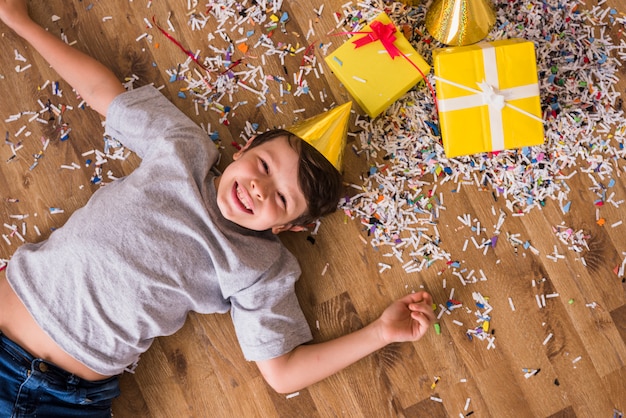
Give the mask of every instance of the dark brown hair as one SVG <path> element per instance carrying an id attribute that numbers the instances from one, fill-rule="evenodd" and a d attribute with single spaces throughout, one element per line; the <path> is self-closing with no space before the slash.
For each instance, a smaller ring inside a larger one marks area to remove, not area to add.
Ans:
<path id="1" fill-rule="evenodd" d="M 302 226 L 312 223 L 320 217 L 333 212 L 337 209 L 338 203 L 343 191 L 342 177 L 338 170 L 314 147 L 299 137 L 284 129 L 274 129 L 263 133 L 254 138 L 249 144 L 248 149 L 253 148 L 278 137 L 287 137 L 289 143 L 299 154 L 298 182 L 307 203 L 307 211 L 291 223 Z"/>

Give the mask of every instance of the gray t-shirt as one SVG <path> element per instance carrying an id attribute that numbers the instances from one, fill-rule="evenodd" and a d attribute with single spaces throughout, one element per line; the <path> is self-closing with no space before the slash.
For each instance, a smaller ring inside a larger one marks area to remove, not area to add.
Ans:
<path id="1" fill-rule="evenodd" d="M 15 252 L 7 268 L 8 281 L 39 325 L 68 353 L 98 373 L 119 374 L 150 346 L 155 337 L 172 334 L 182 327 L 189 311 L 204 313 L 224 313 L 230 311 L 242 350 L 247 360 L 258 361 L 276 357 L 311 339 L 311 333 L 294 292 L 294 284 L 300 274 L 299 264 L 293 256 L 270 231 L 254 232 L 224 219 L 217 206 L 212 168 L 218 157 L 217 148 L 203 131 L 153 87 L 147 86 L 118 96 L 110 106 L 107 115 L 106 132 L 142 157 L 141 165 L 129 175 L 98 189 L 83 208 L 76 210 L 63 226 L 55 231 L 44 242 L 24 244 Z"/>

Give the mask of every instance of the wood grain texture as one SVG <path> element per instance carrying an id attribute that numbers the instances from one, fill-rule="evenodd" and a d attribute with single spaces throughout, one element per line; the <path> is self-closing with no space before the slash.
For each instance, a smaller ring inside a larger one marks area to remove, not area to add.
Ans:
<path id="1" fill-rule="evenodd" d="M 622 263 L 626 249 L 625 227 L 611 228 L 610 224 L 624 218 L 623 207 L 603 206 L 604 227 L 597 224 L 592 180 L 584 174 L 569 179 L 571 210 L 564 214 L 556 202 L 548 200 L 545 206 L 518 217 L 507 211 L 503 198 L 495 199 L 490 191 L 468 185 L 459 190 L 453 182 L 437 185 L 446 200 L 438 225 L 442 245 L 469 270 L 481 271 L 488 280 L 464 287 L 451 268 L 440 266 L 409 274 L 399 266 L 380 272 L 380 263 L 394 263 L 383 246 L 370 246 L 366 226 L 337 212 L 323 220 L 317 233 L 285 233 L 281 238 L 299 259 L 304 272 L 295 289 L 316 341 L 324 341 L 357 329 L 374 320 L 391 301 L 411 291 L 429 290 L 437 303 L 445 304 L 453 287 L 465 307 L 440 317 L 441 335 L 431 332 L 417 343 L 393 344 L 328 379 L 288 397 L 272 392 L 254 365 L 243 360 L 229 315 L 190 315 L 184 327 L 174 335 L 157 339 L 134 373 L 121 376 L 122 396 L 114 402 L 115 418 L 250 417 L 457 417 L 461 416 L 486 417 L 612 417 L 614 409 L 626 412 L 626 283 L 613 270 Z M 263 67 L 264 75 L 285 78 L 293 90 L 281 97 L 277 82 L 269 80 L 269 103 L 258 107 L 259 96 L 241 89 L 231 102 L 247 102 L 228 113 L 228 124 L 221 123 L 218 110 L 197 110 L 191 95 L 179 97 L 184 81 L 171 81 L 167 70 L 176 71 L 187 56 L 155 28 L 146 26 L 153 16 L 166 31 L 168 18 L 177 31 L 170 33 L 190 51 L 198 51 L 200 58 L 216 55 L 207 45 L 222 49 L 229 45 L 219 34 L 209 41 L 206 34 L 216 29 L 215 19 L 208 21 L 209 30 L 191 31 L 186 1 L 148 0 L 49 1 L 29 3 L 33 17 L 50 31 L 108 65 L 122 81 L 136 75 L 136 86 L 153 83 L 195 122 L 218 133 L 222 146 L 221 169 L 228 164 L 235 149 L 232 143 L 242 144 L 246 120 L 259 124 L 259 130 L 287 126 L 350 100 L 350 95 L 330 71 L 306 78 L 313 93 L 295 97 L 293 75 L 299 71 L 303 53 L 269 57 Z M 14 159 L 9 145 L 0 145 L 0 221 L 19 227 L 26 221 L 25 241 L 41 241 L 57 228 L 101 186 L 90 183 L 95 167 L 86 164 L 88 150 L 102 150 L 102 119 L 89 108 L 78 109 L 79 99 L 33 50 L 2 25 L 0 53 L 0 133 L 8 132 L 12 142 L 22 141 L 23 147 Z M 333 42 L 332 52 L 344 39 L 327 35 L 337 30 L 332 14 L 344 5 L 338 0 L 284 0 L 280 9 L 290 15 L 285 29 L 272 32 L 274 44 L 300 48 L 311 42 L 304 37 L 311 26 L 316 30 L 315 44 Z M 496 247 L 485 254 L 463 243 L 479 236 L 456 218 L 468 214 L 492 231 L 501 210 L 507 213 L 506 225 Z M 472 297 L 474 290 L 488 297 L 493 308 L 491 328 L 496 348 L 488 350 L 486 341 L 468 340 L 465 330 L 476 326 Z M 373 162 L 351 151 L 360 128 L 351 123 L 343 173 L 346 183 L 362 184 Z M 556 239 L 552 228 L 561 224 L 589 235 L 588 248 L 578 254 Z M 38 112 L 49 99 L 56 107 L 64 104 L 75 107 L 59 116 L 41 112 L 48 123 L 29 122 L 26 113 L 15 122 L 7 119 L 22 112 Z M 111 160 L 104 167 L 104 178 L 129 174 L 140 162 L 132 154 L 127 160 Z M 7 260 L 22 242 L 14 235 L 0 241 L 0 258 Z M 505 233 L 521 234 L 540 254 L 506 240 Z M 263 62 L 254 49 L 246 58 L 250 66 L 237 66 L 238 76 Z M 618 199 L 626 199 L 626 182 L 622 174 L 611 189 Z M 33 67 L 23 72 L 14 71 L 16 50 Z M 63 96 L 52 96 L 50 88 L 39 88 L 47 81 L 58 81 Z M 223 32 L 235 41 L 247 35 L 227 24 Z M 34 155 L 42 150 L 41 137 L 51 139 L 48 147 L 33 169 Z M 71 126 L 70 140 L 60 141 L 60 123 Z M 626 9 L 620 0 L 608 0 L 603 7 L 614 6 L 622 16 Z M 620 68 L 618 90 L 623 93 L 626 86 L 625 67 Z M 565 257 L 555 262 L 545 257 L 556 248 Z M 558 293 L 540 308 L 536 297 Z M 521 370 L 526 368 L 541 370 L 528 379 Z M 624 36 L 615 26 L 610 31 L 616 40 Z M 324 4 L 324 12 L 319 19 L 312 10 Z M 50 214 L 49 207 L 63 208 L 62 214 Z M 74 163 L 81 167 L 74 170 L 59 168 Z M 362 113 L 356 104 L 351 122 Z M 10 217 L 28 213 L 25 221 Z M 598 2 L 589 0 L 583 6 L 590 8 Z M 318 62 L 325 56 L 315 47 Z M 260 24 L 252 29 L 267 33 Z"/>

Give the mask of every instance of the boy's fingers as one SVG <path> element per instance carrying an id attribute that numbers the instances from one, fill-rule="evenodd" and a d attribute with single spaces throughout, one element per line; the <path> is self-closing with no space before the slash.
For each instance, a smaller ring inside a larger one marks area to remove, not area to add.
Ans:
<path id="1" fill-rule="evenodd" d="M 410 305 L 410 309 L 412 310 L 411 316 L 415 318 L 423 316 L 425 317 L 429 320 L 434 320 L 435 316 L 430 305 L 424 304 L 418 303 L 420 304 L 414 304 Z"/>
<path id="2" fill-rule="evenodd" d="M 423 302 L 418 302 L 409 304 L 408 306 L 410 310 L 419 310 L 425 312 L 431 313 L 433 312 L 433 308 L 431 303 L 427 303 L 426 301 L 421 301 Z"/>
<path id="3" fill-rule="evenodd" d="M 428 304 L 430 304 L 432 303 L 432 299 L 431 295 L 428 292 L 422 291 L 415 294 L 416 295 L 420 297 L 420 301 L 422 301 Z"/>
<path id="4" fill-rule="evenodd" d="M 417 303 L 424 302 L 428 304 L 432 303 L 432 299 L 429 293 L 428 293 L 424 291 L 420 291 L 422 292 L 411 293 L 402 298 L 401 301 L 402 301 L 408 304 L 411 303 Z"/>
<path id="5" fill-rule="evenodd" d="M 425 314 L 419 313 L 415 313 L 414 311 L 411 316 L 413 320 L 417 322 L 421 328 L 425 329 L 429 327 L 432 322 Z"/>

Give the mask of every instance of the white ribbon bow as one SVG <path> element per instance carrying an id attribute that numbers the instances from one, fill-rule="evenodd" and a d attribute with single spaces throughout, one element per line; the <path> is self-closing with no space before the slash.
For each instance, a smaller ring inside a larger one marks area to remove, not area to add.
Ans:
<path id="1" fill-rule="evenodd" d="M 542 119 L 508 102 L 515 100 L 539 96 L 539 89 L 538 84 L 532 84 L 499 90 L 498 70 L 495 49 L 491 44 L 483 42 L 476 45 L 482 47 L 485 78 L 482 82 L 477 82 L 479 89 L 475 89 L 437 76 L 433 77 L 437 80 L 474 93 L 473 95 L 438 100 L 438 109 L 442 112 L 465 109 L 484 105 L 488 106 L 492 147 L 493 152 L 505 149 L 502 110 L 506 105 L 518 112 L 542 123 Z"/>

